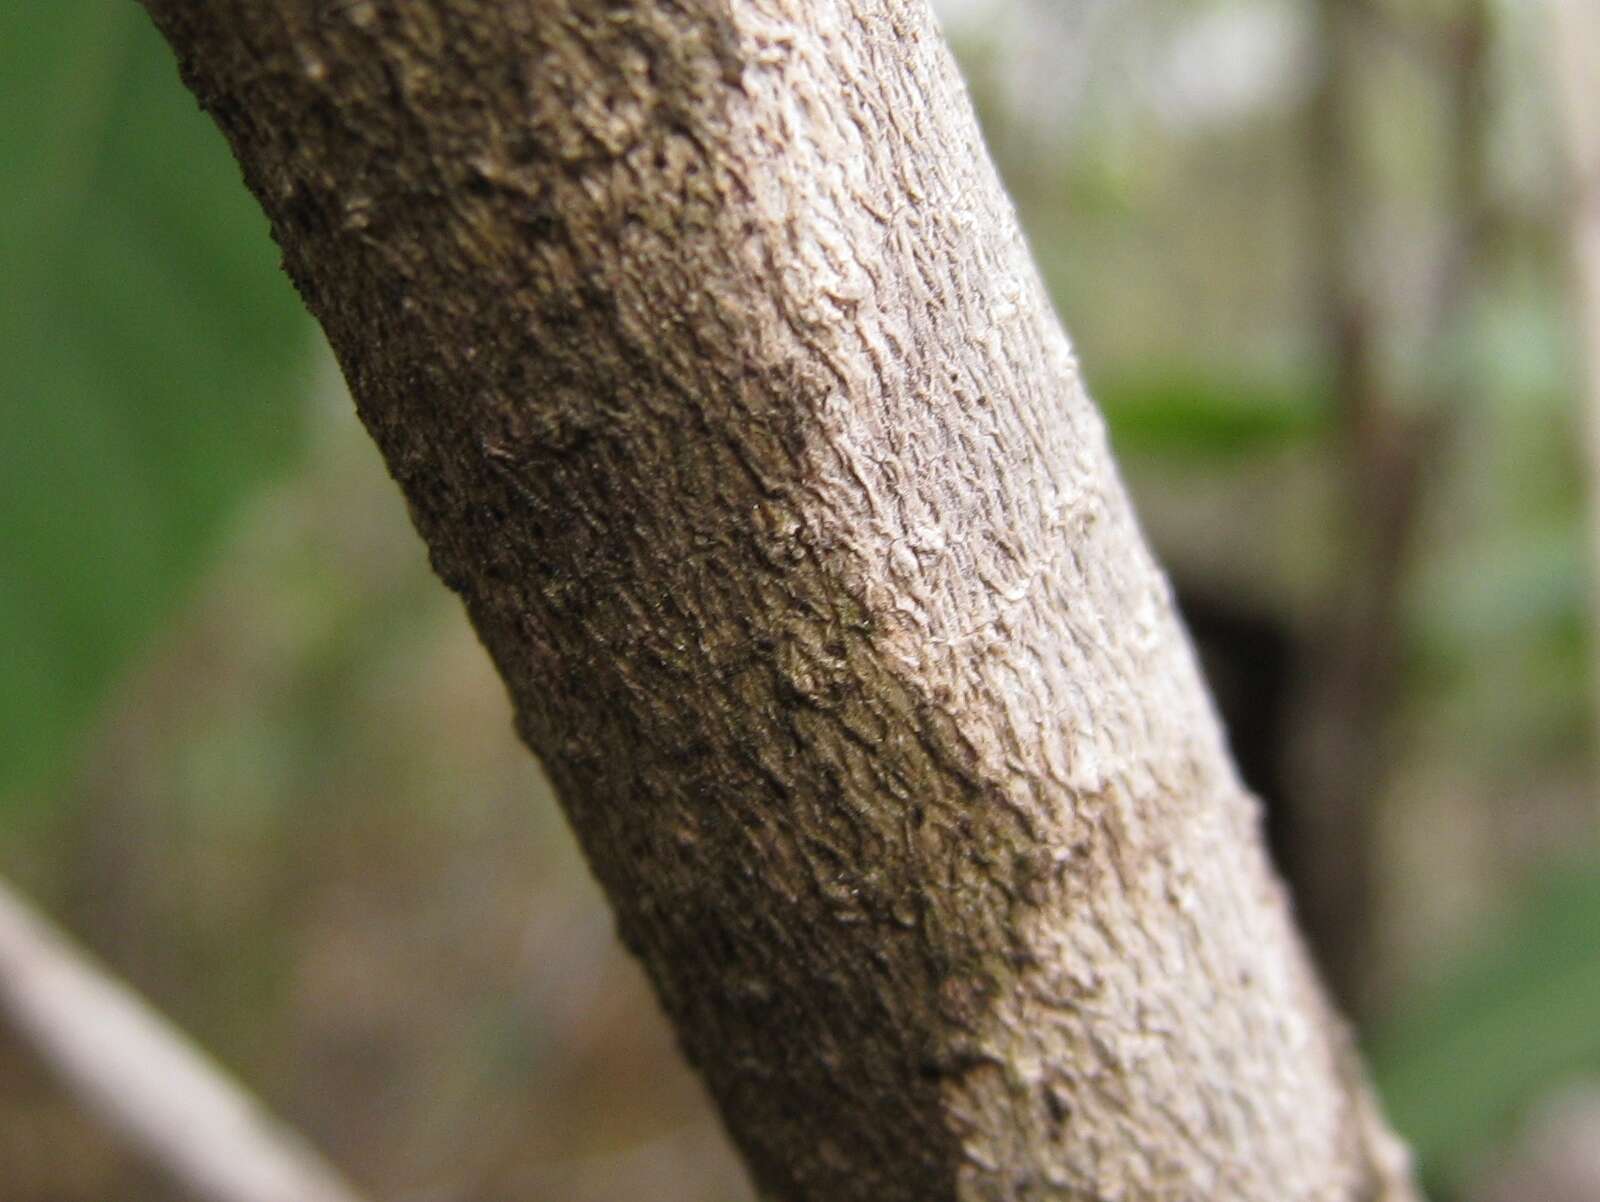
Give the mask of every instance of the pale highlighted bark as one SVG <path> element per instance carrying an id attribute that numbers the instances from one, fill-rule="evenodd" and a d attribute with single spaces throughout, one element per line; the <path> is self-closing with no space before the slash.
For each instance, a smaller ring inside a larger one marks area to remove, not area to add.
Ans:
<path id="1" fill-rule="evenodd" d="M 1303 956 L 1161 576 L 1145 550 L 1073 360 L 979 137 L 961 82 L 924 4 L 887 0 L 503 0 L 147 2 L 196 93 L 229 138 L 446 582 L 460 593 L 515 702 L 520 732 L 547 765 L 594 870 L 766 1196 L 787 1201 L 940 1199 L 1345 1200 L 1410 1197 L 1402 1160 Z"/>

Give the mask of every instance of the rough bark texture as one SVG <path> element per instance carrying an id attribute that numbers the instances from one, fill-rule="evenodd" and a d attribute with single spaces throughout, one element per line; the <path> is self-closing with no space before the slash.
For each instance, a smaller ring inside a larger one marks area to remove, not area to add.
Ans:
<path id="1" fill-rule="evenodd" d="M 1160 574 L 1143 547 L 1093 409 L 980 140 L 960 79 L 921 0 L 277 0 L 146 0 L 192 87 L 232 142 L 305 300 L 321 321 L 443 578 L 459 593 L 513 695 L 521 734 L 547 765 L 598 878 L 767 1197 L 789 1201 L 940 1199 L 1351 1200 L 1408 1196 L 1403 1167 L 1305 962 Z"/>

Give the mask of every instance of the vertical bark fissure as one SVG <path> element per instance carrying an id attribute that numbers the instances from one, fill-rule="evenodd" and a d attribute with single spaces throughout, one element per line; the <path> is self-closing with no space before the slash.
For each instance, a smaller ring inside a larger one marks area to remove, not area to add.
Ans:
<path id="1" fill-rule="evenodd" d="M 1402 1168 L 1302 955 L 1160 574 L 1144 549 L 1093 410 L 980 140 L 956 72 L 922 3 L 776 0 L 216 4 L 147 0 L 194 90 L 228 136 L 446 582 L 459 593 L 511 692 L 520 733 L 546 764 L 595 872 L 765 1194 L 776 1199 L 1358 1199 L 1406 1195 Z"/>

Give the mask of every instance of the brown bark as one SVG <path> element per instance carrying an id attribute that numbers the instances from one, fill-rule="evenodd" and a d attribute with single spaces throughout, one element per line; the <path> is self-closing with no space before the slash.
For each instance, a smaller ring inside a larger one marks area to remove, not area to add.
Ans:
<path id="1" fill-rule="evenodd" d="M 194 90 L 229 138 L 446 582 L 459 592 L 514 701 L 520 733 L 547 765 L 595 872 L 766 1196 L 775 1199 L 1363 1199 L 1409 1196 L 1403 1169 L 1304 959 L 1161 577 L 1143 546 L 1091 406 L 980 140 L 956 71 L 921 0 L 453 0 L 147 1 Z"/>

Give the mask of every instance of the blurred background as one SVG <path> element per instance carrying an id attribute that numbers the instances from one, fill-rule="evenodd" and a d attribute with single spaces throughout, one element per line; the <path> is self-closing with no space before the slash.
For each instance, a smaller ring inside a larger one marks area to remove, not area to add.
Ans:
<path id="1" fill-rule="evenodd" d="M 1600 741 L 1595 428 L 1600 425 L 1600 4 L 1580 0 L 944 0 L 942 16 L 1153 541 L 1172 574 L 1248 779 L 1266 801 L 1273 846 L 1330 983 L 1357 1019 L 1382 1089 L 1439 1202 L 1600 1200 Z M 454 601 L 438 584 L 226 152 L 135 4 L 89 0 L 0 12 L 0 567 L 0 874 L 187 1031 L 378 1200 L 748 1202 L 749 1189 L 610 922 L 535 764 L 513 739 L 506 700 Z M 10 1202 L 180 1197 L 87 1115 L 27 1044 L 0 1023 L 0 1194 Z"/>

